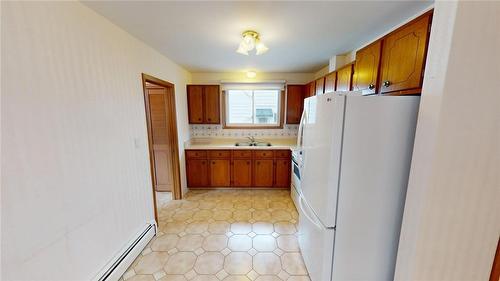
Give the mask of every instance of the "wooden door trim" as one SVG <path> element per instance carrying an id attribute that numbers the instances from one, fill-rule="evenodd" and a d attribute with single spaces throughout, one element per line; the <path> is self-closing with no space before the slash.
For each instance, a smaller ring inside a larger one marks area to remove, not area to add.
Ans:
<path id="1" fill-rule="evenodd" d="M 492 269 L 490 274 L 490 278 L 489 281 L 496 281 L 500 280 L 500 236 L 499 239 L 497 243 L 497 246 L 494 258 L 492 265 Z"/>
<path id="2" fill-rule="evenodd" d="M 167 108 L 170 112 L 170 116 L 172 116 L 172 121 L 169 127 L 170 128 L 169 132 L 171 136 L 169 145 L 173 148 L 172 158 L 173 178 L 173 190 L 172 188 L 173 199 L 182 199 L 180 173 L 180 165 L 178 141 L 176 112 L 175 95 L 175 86 L 171 83 L 157 78 L 144 73 L 142 73 L 142 79 L 145 108 L 147 130 L 148 136 L 148 149 L 150 164 L 150 169 L 152 184 L 152 188 L 154 204 L 155 218 L 158 223 L 158 214 L 156 198 L 156 192 L 154 184 L 155 182 L 155 171 L 154 173 L 155 166 L 153 154 L 153 146 L 151 122 L 149 112 L 149 104 L 147 98 L 147 83 L 154 84 L 166 88 L 167 92 L 167 96 L 170 100 L 171 108 Z"/>

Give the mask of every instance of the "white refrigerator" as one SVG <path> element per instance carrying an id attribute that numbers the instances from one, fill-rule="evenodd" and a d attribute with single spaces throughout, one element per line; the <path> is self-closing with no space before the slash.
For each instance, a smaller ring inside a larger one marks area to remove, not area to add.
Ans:
<path id="1" fill-rule="evenodd" d="M 303 258 L 312 281 L 369 280 L 392 280 L 393 276 L 413 146 L 419 102 L 419 96 L 362 96 L 334 92 L 305 99 L 303 116 L 299 128 L 299 138 L 298 142 L 301 158 L 301 178 L 299 206 L 299 243 Z"/>

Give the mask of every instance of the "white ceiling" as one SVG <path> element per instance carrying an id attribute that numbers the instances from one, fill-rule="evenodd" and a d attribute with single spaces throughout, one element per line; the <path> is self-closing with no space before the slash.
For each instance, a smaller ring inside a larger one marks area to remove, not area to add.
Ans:
<path id="1" fill-rule="evenodd" d="M 383 33 L 431 5 L 431 2 L 415 1 L 353 1 L 319 2 L 155 2 L 130 1 L 85 1 L 84 4 L 107 18 L 191 72 L 221 72 L 240 71 L 252 69 L 261 72 L 313 72 L 326 65 L 331 56 L 348 52 L 376 38 Z M 261 33 L 261 39 L 271 50 L 260 56 L 251 55 L 247 57 L 235 52 L 241 39 L 241 31 L 252 29 Z"/>

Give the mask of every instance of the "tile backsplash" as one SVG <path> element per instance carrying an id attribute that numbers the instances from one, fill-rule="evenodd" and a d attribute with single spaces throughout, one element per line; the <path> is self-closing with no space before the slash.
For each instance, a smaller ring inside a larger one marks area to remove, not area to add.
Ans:
<path id="1" fill-rule="evenodd" d="M 297 137 L 298 129 L 298 125 L 286 125 L 281 129 L 223 129 L 221 125 L 190 125 L 190 137 L 193 138 L 216 137 L 219 138 L 236 138 L 250 136 L 266 138 L 286 138 Z"/>

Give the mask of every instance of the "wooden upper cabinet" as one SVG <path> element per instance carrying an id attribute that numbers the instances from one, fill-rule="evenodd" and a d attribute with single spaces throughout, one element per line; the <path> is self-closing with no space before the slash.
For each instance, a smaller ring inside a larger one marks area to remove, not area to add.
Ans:
<path id="1" fill-rule="evenodd" d="M 304 98 L 305 98 L 316 95 L 315 94 L 315 81 L 311 81 L 311 82 L 305 85 L 305 93 Z"/>
<path id="2" fill-rule="evenodd" d="M 427 13 L 395 31 L 384 38 L 381 64 L 380 93 L 411 94 L 420 93 L 422 82 L 426 51 L 430 24 L 431 14 Z"/>
<path id="3" fill-rule="evenodd" d="M 220 124 L 220 91 L 218 85 L 187 85 L 188 107 L 189 124 Z"/>
<path id="4" fill-rule="evenodd" d="M 188 85 L 187 88 L 188 111 L 189 123 L 192 124 L 201 124 L 204 122 L 203 95 L 203 86 L 197 85 Z"/>
<path id="5" fill-rule="evenodd" d="M 325 79 L 326 78 L 322 77 L 318 79 L 316 79 L 315 84 L 315 93 L 316 95 L 320 95 L 324 93 L 324 85 Z"/>
<path id="6" fill-rule="evenodd" d="M 381 53 L 382 42 L 383 41 L 379 40 L 356 52 L 356 58 L 354 74 L 353 79 L 353 91 L 361 91 L 364 95 L 375 94 L 377 91 L 378 83 L 377 85 Z"/>
<path id="7" fill-rule="evenodd" d="M 220 124 L 220 94 L 219 96 L 220 91 L 218 85 L 205 85 L 204 88 L 204 104 L 205 102 L 204 108 L 205 118 L 204 123 L 209 124 Z"/>
<path id="8" fill-rule="evenodd" d="M 353 65 L 354 64 L 349 64 L 337 70 L 337 76 L 336 91 L 350 91 L 352 88 Z"/>
<path id="9" fill-rule="evenodd" d="M 287 85 L 287 89 L 286 112 L 286 124 L 299 124 L 301 116 L 303 107 L 304 93 L 305 85 Z"/>
<path id="10" fill-rule="evenodd" d="M 337 72 L 334 71 L 325 76 L 324 92 L 327 93 L 335 91 L 336 82 L 337 78 Z"/>

